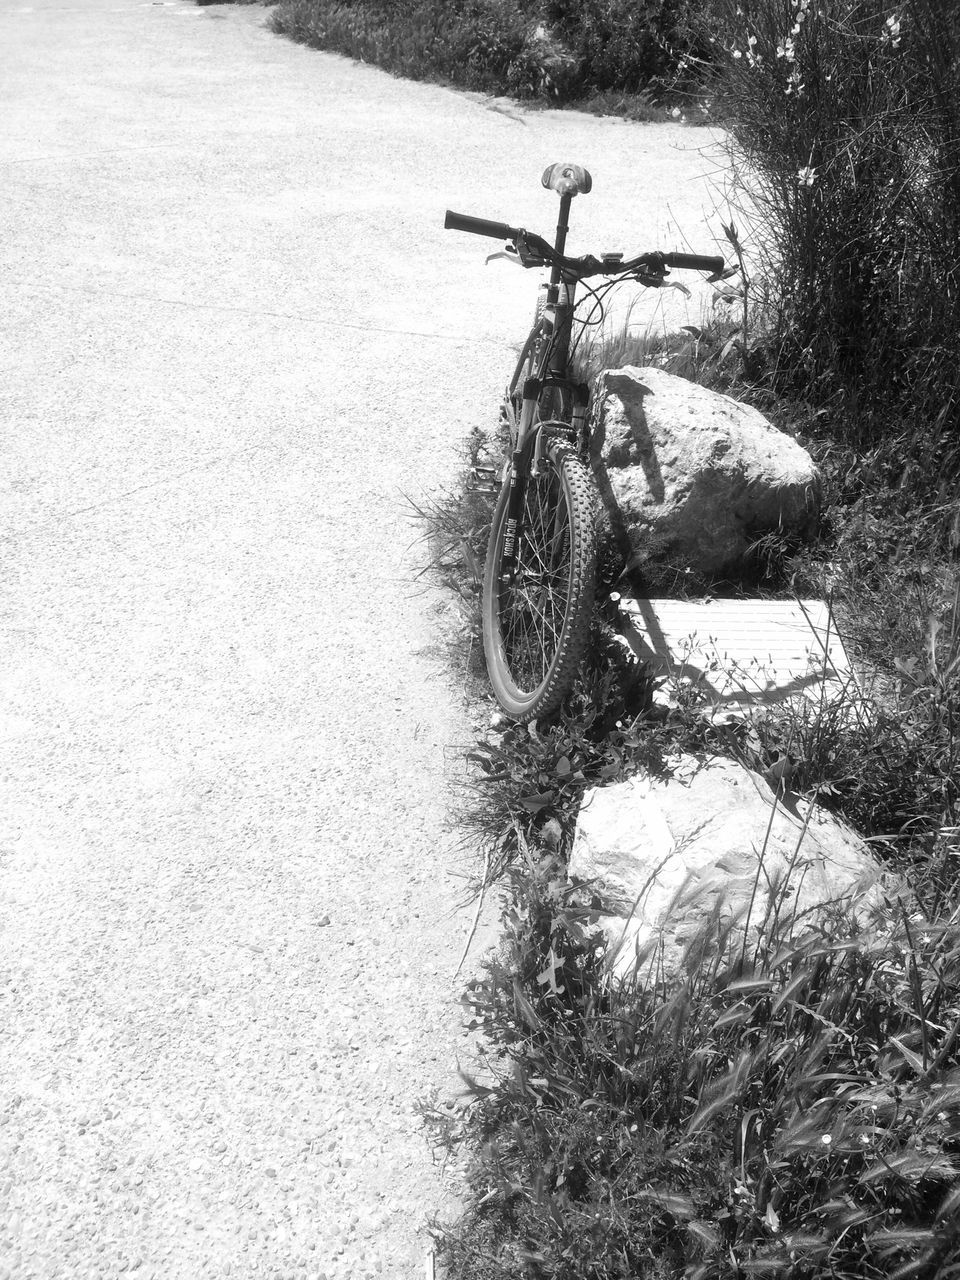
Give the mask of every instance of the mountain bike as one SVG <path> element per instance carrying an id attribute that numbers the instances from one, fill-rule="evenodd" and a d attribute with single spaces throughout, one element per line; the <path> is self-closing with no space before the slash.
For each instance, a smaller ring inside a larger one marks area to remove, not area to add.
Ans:
<path id="1" fill-rule="evenodd" d="M 596 571 L 595 516 L 599 499 L 589 466 L 588 431 L 589 385 L 572 377 L 571 358 L 576 342 L 596 312 L 577 318 L 577 284 L 592 276 L 607 277 L 606 285 L 586 290 L 601 315 L 603 298 L 613 286 L 628 279 L 646 287 L 665 287 L 670 268 L 703 271 L 717 281 L 726 267 L 722 257 L 682 253 L 647 252 L 626 261 L 621 253 L 564 257 L 571 200 L 592 190 L 592 176 L 580 164 L 551 164 L 542 175 L 542 186 L 559 194 L 560 206 L 554 244 L 526 229 L 446 210 L 444 227 L 505 241 L 504 252 L 490 256 L 510 258 L 526 268 L 549 268 L 549 279 L 540 287 L 534 321 L 505 394 L 502 411 L 509 441 L 488 543 L 482 595 L 483 648 L 491 684 L 499 704 L 509 716 L 523 723 L 553 712 L 572 688 L 590 636 Z M 575 323 L 582 325 L 576 339 L 572 336 Z"/>

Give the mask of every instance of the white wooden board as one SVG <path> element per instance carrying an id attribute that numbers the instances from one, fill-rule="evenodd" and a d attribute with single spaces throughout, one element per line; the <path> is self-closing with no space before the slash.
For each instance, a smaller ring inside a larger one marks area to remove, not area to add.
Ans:
<path id="1" fill-rule="evenodd" d="M 761 600 L 637 600 L 623 597 L 619 606 L 626 625 L 626 638 L 634 653 L 670 684 L 680 680 L 697 684 L 718 710 L 742 711 L 801 695 L 814 698 L 835 697 L 857 686 L 828 604 L 818 600 L 769 601 Z"/>

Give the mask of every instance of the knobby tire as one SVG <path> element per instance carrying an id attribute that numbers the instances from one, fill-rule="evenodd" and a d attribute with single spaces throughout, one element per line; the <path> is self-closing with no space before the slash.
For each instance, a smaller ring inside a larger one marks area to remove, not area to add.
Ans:
<path id="1" fill-rule="evenodd" d="M 528 479 L 516 570 L 510 582 L 503 582 L 501 571 L 509 485 L 502 486 L 493 518 L 484 575 L 483 604 L 483 642 L 490 681 L 501 707 L 512 717 L 523 722 L 544 716 L 557 707 L 572 687 L 589 638 L 593 608 L 596 560 L 592 482 L 588 469 L 568 446 L 553 446 L 545 459 L 540 476 Z"/>

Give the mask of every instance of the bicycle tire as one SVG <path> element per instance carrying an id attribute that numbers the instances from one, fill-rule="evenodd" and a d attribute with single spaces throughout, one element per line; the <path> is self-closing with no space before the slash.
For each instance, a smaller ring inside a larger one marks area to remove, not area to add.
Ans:
<path id="1" fill-rule="evenodd" d="M 506 713 L 522 723 L 544 716 L 556 708 L 571 689 L 589 637 L 594 599 L 596 564 L 593 482 L 588 469 L 567 445 L 550 448 L 539 477 L 528 479 L 515 573 L 510 583 L 502 581 L 501 568 L 510 485 L 502 486 L 493 517 L 484 574 L 482 606 L 483 643 L 488 673 L 496 698 Z"/>

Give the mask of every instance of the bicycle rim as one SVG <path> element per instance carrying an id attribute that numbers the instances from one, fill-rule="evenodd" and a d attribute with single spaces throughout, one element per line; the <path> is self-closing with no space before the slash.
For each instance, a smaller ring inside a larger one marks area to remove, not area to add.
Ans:
<path id="1" fill-rule="evenodd" d="M 589 636 L 594 592 L 595 549 L 591 479 L 582 462 L 566 449 L 558 449 L 545 461 L 541 475 L 528 481 L 518 546 L 517 567 L 509 581 L 504 581 L 501 570 L 507 510 L 507 485 L 501 493 L 492 526 L 484 579 L 483 622 L 485 656 L 493 690 L 505 712 L 524 722 L 554 710 L 572 686 Z"/>

